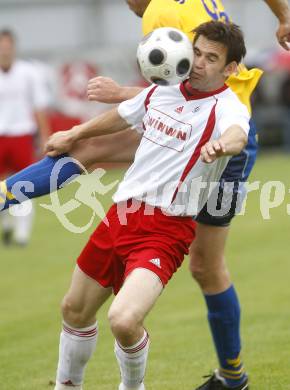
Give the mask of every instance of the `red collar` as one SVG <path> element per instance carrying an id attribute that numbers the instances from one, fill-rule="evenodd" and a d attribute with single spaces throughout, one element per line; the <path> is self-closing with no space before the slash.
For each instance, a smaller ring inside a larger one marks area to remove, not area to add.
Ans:
<path id="1" fill-rule="evenodd" d="M 216 90 L 212 91 L 205 92 L 195 89 L 190 85 L 189 80 L 186 80 L 180 84 L 180 90 L 183 95 L 187 101 L 190 100 L 194 100 L 206 98 L 220 93 L 224 91 L 229 87 L 225 84 L 220 88 Z"/>

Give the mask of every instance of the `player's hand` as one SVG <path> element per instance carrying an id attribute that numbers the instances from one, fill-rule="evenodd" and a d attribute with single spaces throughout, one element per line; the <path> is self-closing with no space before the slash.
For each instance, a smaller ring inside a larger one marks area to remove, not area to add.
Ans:
<path id="1" fill-rule="evenodd" d="M 285 50 L 289 51 L 290 49 L 289 45 L 290 41 L 290 15 L 287 21 L 286 19 L 284 22 L 280 22 L 280 24 L 276 34 L 278 42 Z"/>
<path id="2" fill-rule="evenodd" d="M 222 140 L 214 140 L 214 141 L 210 141 L 205 144 L 201 149 L 201 158 L 202 162 L 208 163 L 212 163 L 213 162 L 218 158 L 226 154 L 226 148 Z"/>
<path id="3" fill-rule="evenodd" d="M 45 146 L 45 150 L 44 150 L 47 155 L 51 157 L 55 157 L 65 153 L 68 153 L 71 149 L 75 141 L 73 128 L 72 130 L 65 131 L 61 131 L 57 132 L 51 136 Z"/>
<path id="4" fill-rule="evenodd" d="M 87 94 L 88 100 L 92 101 L 96 101 L 104 103 L 118 103 L 122 88 L 119 84 L 112 79 L 107 77 L 103 77 L 99 76 L 101 77 L 96 77 L 89 80 L 87 90 Z"/>

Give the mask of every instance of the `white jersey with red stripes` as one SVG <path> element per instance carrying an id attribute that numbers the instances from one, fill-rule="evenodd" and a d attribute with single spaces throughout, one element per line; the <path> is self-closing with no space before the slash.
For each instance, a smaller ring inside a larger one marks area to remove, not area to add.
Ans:
<path id="1" fill-rule="evenodd" d="M 239 125 L 248 135 L 250 115 L 247 109 L 227 86 L 211 92 L 200 92 L 192 89 L 188 82 L 175 86 L 149 87 L 133 98 L 120 104 L 118 108 L 119 113 L 128 123 L 144 133 L 142 139 L 136 152 L 135 159 L 125 176 L 113 198 L 116 203 L 133 198 L 163 209 L 167 213 L 171 215 L 197 215 L 206 202 L 209 194 L 219 180 L 229 160 L 228 156 L 217 159 L 214 163 L 208 164 L 201 161 L 200 152 L 203 145 L 210 140 L 218 139 L 231 125 Z"/>

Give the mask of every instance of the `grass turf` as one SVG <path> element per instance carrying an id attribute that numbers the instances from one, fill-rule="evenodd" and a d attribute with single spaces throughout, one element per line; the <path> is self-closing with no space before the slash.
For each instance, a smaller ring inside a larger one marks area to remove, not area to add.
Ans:
<path id="1" fill-rule="evenodd" d="M 289 157 L 273 156 L 260 156 L 250 181 L 260 180 L 262 184 L 269 180 L 282 181 L 286 189 L 285 201 L 279 206 L 270 211 L 271 220 L 263 220 L 260 209 L 260 190 L 249 194 L 245 216 L 238 216 L 233 223 L 227 250 L 228 263 L 242 304 L 243 359 L 251 378 L 251 390 L 290 390 L 289 375 L 290 342 L 289 307 L 290 292 L 289 281 L 290 270 L 289 249 L 290 217 L 286 211 L 286 206 L 290 202 Z M 50 212 L 38 207 L 34 233 L 30 246 L 24 249 L 0 247 L 0 314 L 0 390 L 47 390 L 53 388 L 50 382 L 54 380 L 57 359 L 60 324 L 59 303 L 68 286 L 76 257 L 89 236 L 89 232 L 79 235 L 68 233 Z M 146 380 L 147 390 L 175 390 L 192 389 L 203 381 L 201 376 L 217 366 L 215 355 L 207 325 L 205 308 L 201 294 L 187 271 L 188 262 L 186 260 L 183 268 L 176 274 L 146 322 L 152 341 Z M 106 317 L 109 301 L 99 315 L 100 337 L 97 351 L 87 368 L 85 390 L 117 390 L 119 375 L 113 352 L 113 339 L 110 333 Z M 83 220 L 88 221 L 90 216 L 89 210 L 83 207 L 73 213 L 72 219 L 81 224 Z M 109 182 L 121 175 L 121 171 L 111 171 L 105 179 Z M 61 197 L 66 201 L 74 188 L 72 186 L 63 191 Z M 102 201 L 109 208 L 110 199 L 106 198 Z M 43 198 L 40 203 L 49 203 L 49 198 Z"/>

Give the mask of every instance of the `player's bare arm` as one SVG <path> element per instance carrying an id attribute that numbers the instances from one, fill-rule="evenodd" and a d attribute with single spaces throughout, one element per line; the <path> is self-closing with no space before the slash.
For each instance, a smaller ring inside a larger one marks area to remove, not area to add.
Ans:
<path id="1" fill-rule="evenodd" d="M 106 134 L 111 134 L 128 128 L 128 124 L 119 114 L 117 108 L 111 110 L 102 114 L 97 117 L 90 120 L 78 126 L 74 126 L 71 130 L 58 132 L 52 135 L 46 145 L 45 151 L 49 157 L 55 157 L 61 154 L 69 152 L 75 143 L 83 139 L 99 136 Z"/>
<path id="2" fill-rule="evenodd" d="M 290 11 L 289 4 L 287 0 L 265 0 L 265 1 L 268 5 L 274 14 L 275 14 L 279 21 L 279 27 L 276 33 L 277 38 L 279 43 L 285 50 L 289 50 L 290 49 L 288 43 L 290 43 Z"/>
<path id="3" fill-rule="evenodd" d="M 247 136 L 244 130 L 239 126 L 235 125 L 228 128 L 219 139 L 210 141 L 203 146 L 201 150 L 201 157 L 202 161 L 206 163 L 210 163 L 214 162 L 218 158 L 223 156 L 232 155 L 236 155 L 240 153 L 244 148 L 247 143 Z"/>
<path id="4" fill-rule="evenodd" d="M 47 115 L 45 111 L 43 110 L 39 110 L 34 112 L 35 117 L 38 127 L 39 131 L 41 148 L 41 152 L 43 151 L 45 144 L 47 141 L 49 137 L 50 131 L 50 127 L 48 121 Z"/>
<path id="5" fill-rule="evenodd" d="M 128 100 L 134 97 L 141 92 L 143 88 L 137 87 L 128 87 L 119 85 L 117 82 L 110 78 L 106 77 L 99 76 L 91 79 L 88 84 L 87 91 L 88 100 L 92 101 L 96 101 L 104 103 L 115 104 Z"/>

